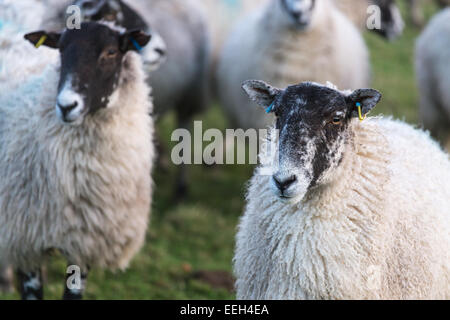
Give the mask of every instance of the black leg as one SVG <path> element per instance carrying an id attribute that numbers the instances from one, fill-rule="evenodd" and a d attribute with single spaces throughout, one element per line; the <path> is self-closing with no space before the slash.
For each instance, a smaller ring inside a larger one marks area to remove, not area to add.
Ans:
<path id="1" fill-rule="evenodd" d="M 19 285 L 19 290 L 22 300 L 43 300 L 43 288 L 41 270 L 39 270 L 32 272 L 24 272 L 20 270 L 17 270 L 17 277 Z"/>
<path id="2" fill-rule="evenodd" d="M 69 265 L 67 269 L 67 273 L 66 277 L 65 286 L 63 297 L 63 300 L 81 300 L 83 297 L 84 291 L 86 287 L 86 283 L 88 274 L 88 270 L 81 270 L 81 268 L 75 265 Z"/>
<path id="3" fill-rule="evenodd" d="M 174 199 L 177 203 L 183 201 L 186 197 L 188 192 L 187 175 L 187 169 L 186 164 L 180 164 L 177 169 L 175 187 Z M 178 114 L 178 124 L 179 128 L 187 129 L 188 131 L 192 127 L 190 123 L 190 117 L 184 116 Z M 180 155 L 183 156 L 183 154 Z"/>

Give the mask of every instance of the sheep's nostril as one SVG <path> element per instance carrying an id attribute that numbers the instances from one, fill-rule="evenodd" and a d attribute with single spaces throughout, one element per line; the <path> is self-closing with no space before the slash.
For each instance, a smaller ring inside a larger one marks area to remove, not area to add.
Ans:
<path id="1" fill-rule="evenodd" d="M 282 192 L 290 187 L 297 179 L 295 175 L 290 175 L 292 176 L 285 177 L 281 177 L 273 176 L 273 179 L 278 189 Z"/>
<path id="2" fill-rule="evenodd" d="M 67 115 L 78 106 L 78 102 L 76 100 L 75 102 L 69 105 L 66 105 L 64 106 L 58 103 L 58 106 L 61 111 L 62 114 L 65 119 Z"/>

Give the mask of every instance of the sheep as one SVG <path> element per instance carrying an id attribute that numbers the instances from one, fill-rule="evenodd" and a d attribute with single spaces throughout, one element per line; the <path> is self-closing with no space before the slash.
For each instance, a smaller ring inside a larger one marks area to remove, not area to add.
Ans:
<path id="1" fill-rule="evenodd" d="M 433 136 L 441 141 L 450 151 L 450 80 L 449 76 L 450 72 L 450 7 L 435 15 L 419 37 L 416 42 L 415 56 L 416 74 L 420 95 L 420 102 L 419 111 L 421 121 L 425 127 L 430 130 Z"/>
<path id="2" fill-rule="evenodd" d="M 399 9 L 394 0 L 334 0 L 337 7 L 362 31 L 367 30 L 367 22 L 372 12 L 367 10 L 369 7 L 374 5 L 380 8 L 381 20 L 380 29 L 376 29 L 370 30 L 390 40 L 394 39 L 402 34 L 404 27 L 404 23 Z"/>
<path id="3" fill-rule="evenodd" d="M 450 299 L 450 294 L 450 176 L 450 159 L 426 133 L 403 122 L 381 117 L 372 117 L 359 121 L 381 100 L 381 94 L 373 89 L 358 89 L 354 91 L 339 91 L 334 86 L 305 82 L 281 90 L 262 81 L 250 80 L 243 83 L 244 89 L 251 99 L 276 115 L 276 124 L 270 137 L 275 148 L 263 148 L 260 156 L 261 166 L 256 169 L 248 188 L 246 209 L 238 227 L 234 263 L 237 299 Z"/>
<path id="4" fill-rule="evenodd" d="M 370 81 L 370 68 L 367 48 L 360 34 L 349 20 L 344 17 L 329 0 L 271 0 L 268 4 L 236 27 L 225 45 L 219 64 L 217 75 L 218 96 L 221 104 L 231 121 L 233 126 L 245 129 L 252 128 L 263 128 L 271 123 L 271 119 L 256 112 L 254 106 L 239 89 L 235 84 L 250 78 L 261 78 L 272 82 L 281 87 L 304 80 L 310 80 L 319 82 L 332 81 L 343 87 L 350 88 L 367 87 Z"/>
<path id="5" fill-rule="evenodd" d="M 156 116 L 160 117 L 170 110 L 175 110 L 179 128 L 190 128 L 193 117 L 207 108 L 208 100 L 209 48 L 209 31 L 202 7 L 194 0 L 82 0 L 78 0 L 73 3 L 82 8 L 83 19 L 86 21 L 102 19 L 110 19 L 128 29 L 134 27 L 136 22 L 152 27 L 153 32 L 160 35 L 165 44 L 166 59 L 157 70 L 152 69 L 146 71 L 152 71 L 149 83 L 153 90 L 153 96 Z M 178 174 L 175 191 L 175 198 L 185 197 L 187 190 L 186 166 L 181 165 Z"/>
<path id="6" fill-rule="evenodd" d="M 22 299 L 39 299 L 43 297 L 40 266 L 49 252 L 59 250 L 71 265 L 78 266 L 81 287 L 65 286 L 64 299 L 80 299 L 89 267 L 125 269 L 144 242 L 151 204 L 151 174 L 154 151 L 152 142 L 153 122 L 150 116 L 152 105 L 140 57 L 136 51 L 148 43 L 150 36 L 138 30 L 125 32 L 108 23 L 82 23 L 80 30 L 65 30 L 62 34 L 42 31 L 26 34 L 25 38 L 33 44 L 59 49 L 62 61 L 49 66 L 39 75 L 33 75 L 21 86 L 11 92 L 0 91 L 0 225 L 0 260 L 10 262 L 17 270 Z"/>
<path id="7" fill-rule="evenodd" d="M 217 0 L 196 0 L 203 5 L 207 14 L 206 16 L 211 35 L 211 56 L 210 60 L 212 65 L 212 69 L 215 71 L 223 44 L 234 24 L 238 21 L 243 18 L 256 8 L 268 0 L 239 0 L 235 1 Z"/>

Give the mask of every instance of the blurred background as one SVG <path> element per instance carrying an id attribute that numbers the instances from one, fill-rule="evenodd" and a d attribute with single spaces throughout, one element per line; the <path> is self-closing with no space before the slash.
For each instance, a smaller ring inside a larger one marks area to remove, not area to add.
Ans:
<path id="1" fill-rule="evenodd" d="M 90 273 L 85 299 L 234 299 L 232 271 L 232 260 L 236 227 L 245 204 L 244 200 L 247 180 L 251 177 L 254 167 L 249 165 L 218 165 L 214 166 L 190 165 L 188 171 L 189 191 L 183 199 L 174 197 L 174 186 L 178 168 L 169 161 L 159 161 L 153 175 L 156 187 L 153 199 L 152 215 L 145 245 L 126 272 L 109 272 L 95 269 Z M 421 27 L 413 24 L 406 0 L 396 0 L 406 25 L 403 34 L 391 42 L 367 31 L 363 35 L 370 50 L 370 57 L 372 69 L 372 86 L 383 93 L 383 99 L 379 106 L 375 109 L 376 113 L 393 116 L 414 124 L 418 124 L 418 108 L 419 98 L 414 71 L 414 46 L 416 37 L 420 34 Z M 47 274 L 45 293 L 47 299 L 59 299 L 62 293 L 62 281 L 66 265 L 64 260 L 57 255 L 51 258 L 46 266 Z M 216 128 L 223 130 L 230 127 L 226 117 L 217 102 L 213 99 L 207 111 L 196 115 L 195 120 L 203 120 L 203 129 Z M 172 111 L 165 114 L 158 120 L 157 125 L 162 147 L 170 155 L 170 151 L 176 143 L 170 143 L 171 132 L 178 127 L 176 113 Z M 434 1 L 422 1 L 421 7 L 425 23 L 440 9 Z M 0 294 L 0 299 L 15 299 L 19 297 L 16 292 Z M 218 7 L 220 2 L 227 2 L 227 5 L 236 5 L 239 1 L 216 0 Z M 224 13 L 225 20 L 232 24 L 234 17 Z"/>

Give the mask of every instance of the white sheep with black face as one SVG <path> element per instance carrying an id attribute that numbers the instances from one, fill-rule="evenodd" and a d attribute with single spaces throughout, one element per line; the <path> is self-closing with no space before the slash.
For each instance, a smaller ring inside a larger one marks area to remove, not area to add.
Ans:
<path id="1" fill-rule="evenodd" d="M 328 0 L 271 0 L 262 8 L 236 26 L 226 44 L 221 57 L 217 74 L 218 92 L 221 104 L 236 127 L 246 128 L 262 128 L 270 124 L 272 119 L 256 112 L 254 104 L 247 99 L 235 84 L 250 78 L 264 79 L 282 87 L 302 81 L 333 82 L 344 88 L 355 88 L 368 86 L 370 79 L 370 68 L 367 48 L 360 34 L 353 24 Z"/>
<path id="2" fill-rule="evenodd" d="M 148 80 L 150 85 L 153 89 L 153 99 L 156 113 L 158 117 L 163 115 L 171 110 L 175 110 L 179 128 L 190 128 L 193 116 L 206 109 L 208 102 L 209 46 L 209 29 L 201 6 L 194 0 L 76 0 L 72 1 L 81 8 L 83 19 L 87 21 L 109 20 L 129 30 L 136 28 L 150 28 L 153 36 L 148 49 L 144 48 L 141 53 L 143 57 L 146 69 L 151 75 Z M 176 196 L 184 196 L 187 188 L 186 168 L 181 165 L 176 184 Z"/>
<path id="3" fill-rule="evenodd" d="M 12 264 L 18 271 L 21 295 L 26 299 L 42 298 L 42 286 L 39 269 L 49 251 L 58 250 L 66 257 L 70 265 L 78 265 L 81 269 L 84 281 L 88 267 L 125 268 L 144 242 L 151 201 L 151 172 L 154 153 L 152 141 L 153 123 L 150 115 L 152 106 L 140 56 L 136 52 L 136 46 L 144 47 L 151 37 L 140 31 L 121 32 L 109 25 L 94 23 L 83 23 L 80 30 L 69 30 L 59 33 L 41 31 L 30 33 L 25 36 L 31 43 L 59 49 L 62 61 L 49 66 L 40 75 L 33 75 L 14 91 L 0 91 L 0 229 L 0 259 Z M 65 288 L 64 297 L 70 299 L 80 298 L 82 293 L 76 288 Z"/>
<path id="4" fill-rule="evenodd" d="M 418 39 L 416 43 L 415 61 L 416 67 L 416 75 L 420 93 L 420 105 L 419 109 L 421 121 L 426 128 L 450 150 L 450 7 L 437 14 L 430 22 Z"/>
<path id="5" fill-rule="evenodd" d="M 377 117 L 359 121 L 359 105 L 362 119 L 378 102 L 382 95 L 374 89 L 361 89 L 351 92 L 341 92 L 332 87 L 307 82 L 279 89 L 260 81 L 246 81 L 243 87 L 252 100 L 275 114 L 278 133 L 270 138 L 277 144 L 276 152 L 260 154 L 263 165 L 256 169 L 248 190 L 246 211 L 240 221 L 234 259 L 237 295 L 238 299 L 450 299 L 450 159 L 426 133 L 399 121 Z"/>

